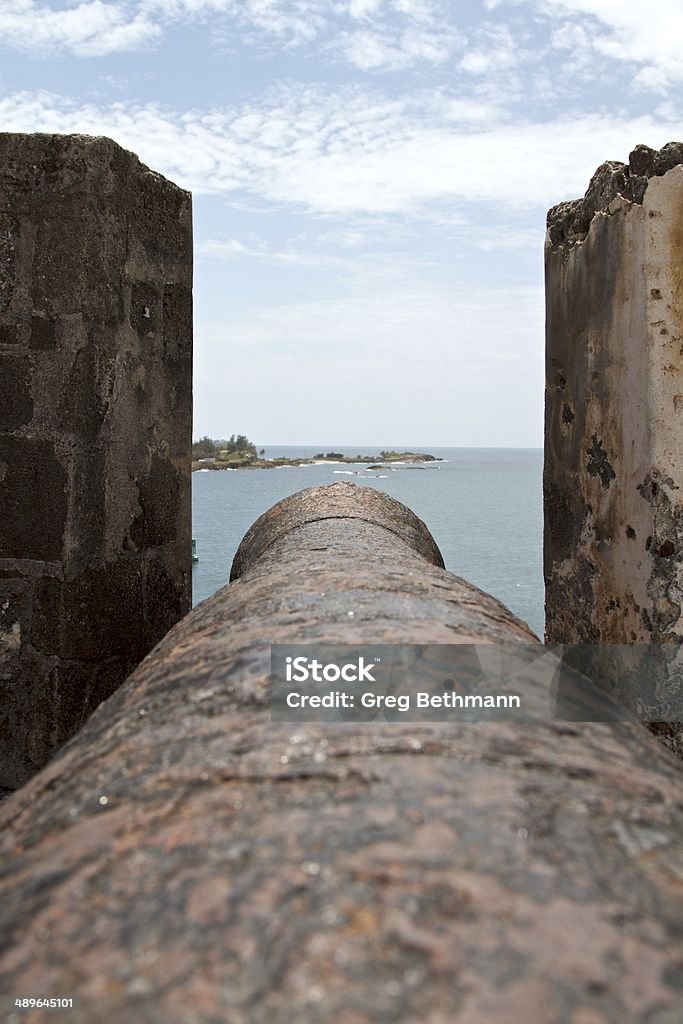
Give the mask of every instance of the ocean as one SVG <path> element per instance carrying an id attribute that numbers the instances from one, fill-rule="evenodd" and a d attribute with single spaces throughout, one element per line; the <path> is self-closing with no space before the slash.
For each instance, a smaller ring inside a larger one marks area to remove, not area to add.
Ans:
<path id="1" fill-rule="evenodd" d="M 500 599 L 542 639 L 544 619 L 544 598 L 542 568 L 542 475 L 543 453 L 541 449 L 514 449 L 420 448 L 443 461 L 369 473 L 364 465 L 321 465 L 262 470 L 200 471 L 193 474 L 193 532 L 200 561 L 193 566 L 193 604 L 200 603 L 228 581 L 233 556 L 242 537 L 254 520 L 276 502 L 302 488 L 345 480 L 378 488 L 407 505 L 427 524 L 441 550 L 447 569 Z M 323 446 L 265 446 L 266 457 L 310 457 L 319 452 L 336 451 L 349 455 L 378 455 L 378 449 L 327 445 Z"/>

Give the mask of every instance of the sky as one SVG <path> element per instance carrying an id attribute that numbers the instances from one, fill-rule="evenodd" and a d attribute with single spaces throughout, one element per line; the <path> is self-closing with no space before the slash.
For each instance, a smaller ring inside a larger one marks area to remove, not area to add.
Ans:
<path id="1" fill-rule="evenodd" d="M 547 207 L 583 194 L 594 169 L 606 159 L 625 159 L 638 142 L 657 147 L 683 136 L 683 4 L 678 0 L 650 0 L 646 7 L 631 0 L 481 0 L 465 3 L 430 0 L 0 0 L 0 130 L 106 134 L 194 195 L 195 313 L 194 437 L 244 433 L 258 444 L 541 447 L 543 440 L 543 247 Z"/>

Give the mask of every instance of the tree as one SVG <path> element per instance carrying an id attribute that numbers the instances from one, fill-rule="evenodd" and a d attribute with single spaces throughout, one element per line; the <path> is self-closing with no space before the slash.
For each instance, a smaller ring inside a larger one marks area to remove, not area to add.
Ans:
<path id="1" fill-rule="evenodd" d="M 196 459 L 214 456 L 217 450 L 215 441 L 214 441 L 207 436 L 205 436 L 192 444 L 192 457 Z"/>
<path id="2" fill-rule="evenodd" d="M 196 459 L 214 456 L 225 451 L 229 454 L 240 453 L 256 456 L 256 446 L 243 434 L 236 435 L 232 434 L 228 441 L 211 439 L 205 436 L 192 444 L 192 456 Z"/>

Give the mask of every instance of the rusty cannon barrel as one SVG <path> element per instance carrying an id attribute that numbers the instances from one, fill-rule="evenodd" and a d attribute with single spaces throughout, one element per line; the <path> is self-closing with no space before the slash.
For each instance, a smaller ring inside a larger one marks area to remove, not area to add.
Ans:
<path id="1" fill-rule="evenodd" d="M 428 529 L 406 507 L 371 489 L 340 484 L 301 492 L 271 509 L 250 529 L 235 558 L 233 581 L 180 622 L 48 766 L 1 807 L 1 993 L 11 997 L 69 997 L 75 1002 L 65 1019 L 83 1024 L 310 1024 L 679 1024 L 683 1017 L 683 837 L 679 764 L 642 726 L 626 723 L 413 722 L 273 723 L 269 703 L 269 643 L 290 642 L 430 644 L 536 642 L 528 629 L 497 601 L 447 572 Z M 60 1015 L 15 1011 L 16 1021 L 57 1020 Z"/>

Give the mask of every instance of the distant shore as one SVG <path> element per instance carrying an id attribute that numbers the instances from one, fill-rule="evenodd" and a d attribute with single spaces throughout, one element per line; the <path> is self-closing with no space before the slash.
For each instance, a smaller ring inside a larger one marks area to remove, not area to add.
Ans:
<path id="1" fill-rule="evenodd" d="M 391 468 L 392 464 L 415 464 L 443 461 L 439 457 L 426 453 L 389 451 L 376 455 L 348 456 L 338 452 L 320 453 L 312 457 L 302 458 L 280 457 L 268 459 L 246 453 L 233 453 L 230 458 L 206 457 L 192 462 L 192 471 L 213 470 L 253 469 L 271 469 L 285 467 L 295 467 L 307 465 L 350 465 L 365 464 L 369 470 Z"/>

